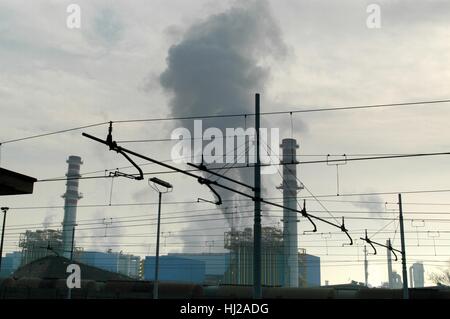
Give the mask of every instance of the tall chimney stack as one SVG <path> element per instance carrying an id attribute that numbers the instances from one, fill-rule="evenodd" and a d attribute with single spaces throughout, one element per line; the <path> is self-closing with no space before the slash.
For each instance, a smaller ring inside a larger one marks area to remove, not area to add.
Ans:
<path id="1" fill-rule="evenodd" d="M 298 232 L 297 225 L 298 219 L 297 212 L 285 209 L 283 212 L 283 228 L 284 264 L 284 287 L 298 287 L 299 283 L 299 274 L 298 270 L 299 266 L 298 258 Z M 279 188 L 283 190 L 283 205 L 293 209 L 297 209 L 297 193 L 300 188 L 297 182 L 297 173 L 296 166 L 298 163 L 296 159 L 296 149 L 299 147 L 295 139 L 291 138 L 287 138 L 282 140 L 281 146 L 282 150 L 283 176 L 283 180 L 282 184 Z"/>
<path id="2" fill-rule="evenodd" d="M 82 198 L 82 194 L 78 192 L 80 172 L 80 167 L 83 163 L 81 157 L 72 155 L 67 159 L 68 167 L 67 175 L 66 192 L 62 196 L 65 200 L 64 212 L 63 231 L 63 257 L 70 258 L 72 246 L 73 233 L 76 222 L 76 218 L 77 206 L 78 200 Z"/>

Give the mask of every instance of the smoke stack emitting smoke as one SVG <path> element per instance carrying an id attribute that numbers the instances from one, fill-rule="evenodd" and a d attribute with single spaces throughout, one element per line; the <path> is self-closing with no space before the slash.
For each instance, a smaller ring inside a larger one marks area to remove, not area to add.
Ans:
<path id="1" fill-rule="evenodd" d="M 263 1 L 250 1 L 243 4 L 238 4 L 223 13 L 212 15 L 205 20 L 190 27 L 186 32 L 181 41 L 170 48 L 167 58 L 167 69 L 160 75 L 160 82 L 164 89 L 173 94 L 170 104 L 172 116 L 178 117 L 182 116 L 245 113 L 254 113 L 254 93 L 258 92 L 263 93 L 269 79 L 270 69 L 260 63 L 264 60 L 281 57 L 285 54 L 286 49 L 281 37 L 280 31 L 271 14 L 267 2 Z M 244 127 L 244 119 L 228 118 L 203 120 L 203 129 L 210 127 L 216 127 L 225 132 L 225 128 Z M 228 176 L 253 184 L 251 169 L 233 169 L 227 172 Z M 192 131 L 194 121 L 178 121 L 177 126 L 186 127 Z M 236 197 L 233 193 L 219 191 L 224 200 L 230 200 Z M 252 127 L 254 118 L 250 116 L 247 120 L 247 127 Z M 229 223 L 231 223 L 231 214 L 225 214 Z"/>

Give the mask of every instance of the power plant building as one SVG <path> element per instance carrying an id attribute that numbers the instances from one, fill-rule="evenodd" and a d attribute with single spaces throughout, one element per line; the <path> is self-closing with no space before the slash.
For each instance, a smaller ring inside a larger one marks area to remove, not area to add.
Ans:
<path id="1" fill-rule="evenodd" d="M 225 232 L 224 247 L 230 250 L 230 263 L 225 275 L 225 283 L 237 285 L 249 285 L 253 284 L 253 233 L 251 228 L 246 228 L 242 231 L 232 230 L 226 233 Z M 269 286 L 279 286 L 283 285 L 284 273 L 283 275 L 284 268 L 283 235 L 280 229 L 272 227 L 263 227 L 261 234 L 261 279 L 262 285 Z"/>
<path id="2" fill-rule="evenodd" d="M 320 261 L 320 257 L 303 253 L 305 254 L 299 254 L 299 273 L 300 279 L 304 279 L 303 281 L 299 281 L 302 283 L 301 287 L 317 287 L 321 286 L 321 278 Z"/>
<path id="3" fill-rule="evenodd" d="M 48 256 L 62 255 L 63 251 L 63 236 L 61 230 L 44 229 L 46 230 L 40 230 L 32 231 L 28 230 L 24 233 L 20 235 L 19 245 L 22 249 L 21 258 L 21 265 L 27 264 L 35 260 Z"/>
<path id="4" fill-rule="evenodd" d="M 35 260 L 48 256 L 63 256 L 70 259 L 72 249 L 73 229 L 76 222 L 76 207 L 78 200 L 82 197 L 78 190 L 78 177 L 80 177 L 80 167 L 82 163 L 81 158 L 77 156 L 70 156 L 67 161 L 68 165 L 68 171 L 66 175 L 68 179 L 66 185 L 66 191 L 62 198 L 65 198 L 63 230 L 59 230 L 47 229 L 34 231 L 28 230 L 24 233 L 20 235 L 19 245 L 22 249 L 21 265 L 27 264 Z"/>
<path id="5" fill-rule="evenodd" d="M 186 258 L 204 262 L 205 268 L 205 273 L 204 284 L 209 285 L 221 285 L 224 281 L 224 275 L 228 266 L 230 263 L 230 253 L 169 253 L 168 256 L 172 256 Z"/>
<path id="6" fill-rule="evenodd" d="M 2 259 L 2 267 L 0 273 L 0 278 L 10 277 L 9 276 L 16 270 L 21 266 L 22 257 L 22 253 L 15 251 L 17 252 L 6 253 L 6 254 Z"/>
<path id="7" fill-rule="evenodd" d="M 159 256 L 159 280 L 162 281 L 175 282 L 190 283 L 203 284 L 205 280 L 205 263 L 204 261 L 170 255 Z M 145 258 L 144 269 L 144 280 L 155 280 L 155 256 L 148 256 Z"/>
<path id="8" fill-rule="evenodd" d="M 232 231 L 225 233 L 225 248 L 230 250 L 230 263 L 225 273 L 224 283 L 232 285 L 253 285 L 253 236 L 251 228 L 247 228 L 243 231 Z M 279 287 L 285 285 L 285 260 L 284 256 L 283 235 L 282 231 L 274 227 L 262 227 L 262 254 L 261 258 L 262 276 L 262 286 L 268 286 Z M 306 254 L 305 250 L 301 250 L 297 252 L 298 274 L 298 280 L 297 287 L 311 287 L 320 286 L 320 259 L 319 257 Z"/>
<path id="9" fill-rule="evenodd" d="M 105 270 L 125 275 L 132 278 L 139 279 L 141 278 L 140 273 L 140 266 L 141 260 L 140 256 L 134 256 L 134 255 L 108 251 L 109 252 L 83 251 L 77 251 L 74 258 L 78 261 L 87 265 L 99 268 Z"/>

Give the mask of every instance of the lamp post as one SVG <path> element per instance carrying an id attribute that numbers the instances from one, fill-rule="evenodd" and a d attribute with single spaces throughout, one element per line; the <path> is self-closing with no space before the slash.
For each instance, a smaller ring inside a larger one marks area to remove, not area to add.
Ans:
<path id="1" fill-rule="evenodd" d="M 170 192 L 173 190 L 173 186 L 169 183 L 155 177 L 149 179 L 149 184 L 153 189 L 157 191 L 159 195 L 158 208 L 157 231 L 156 253 L 155 260 L 155 271 L 153 291 L 153 299 L 158 299 L 158 287 L 159 265 L 159 257 L 160 235 L 160 228 L 161 210 L 161 206 L 162 194 Z"/>
<path id="2" fill-rule="evenodd" d="M 2 261 L 3 247 L 4 239 L 5 229 L 6 219 L 7 211 L 10 209 L 7 207 L 1 207 L 1 211 L 2 210 L 4 214 L 2 227 L 2 231 L 0 247 L 0 272 L 1 270 Z"/>

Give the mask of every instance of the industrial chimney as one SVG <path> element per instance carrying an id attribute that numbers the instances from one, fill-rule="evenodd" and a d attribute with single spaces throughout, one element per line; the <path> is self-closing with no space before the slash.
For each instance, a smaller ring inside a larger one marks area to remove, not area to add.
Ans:
<path id="1" fill-rule="evenodd" d="M 74 227 L 76 223 L 76 213 L 78 200 L 82 198 L 82 194 L 78 192 L 80 172 L 80 167 L 83 163 L 80 156 L 69 156 L 68 160 L 66 161 L 68 164 L 66 191 L 62 197 L 65 198 L 64 214 L 63 229 L 63 257 L 70 258 L 72 248 L 72 244 Z"/>
<path id="2" fill-rule="evenodd" d="M 284 287 L 298 287 L 299 283 L 299 266 L 298 247 L 297 212 L 285 209 L 283 210 L 283 232 L 284 268 Z M 297 182 L 297 177 L 296 166 L 298 163 L 296 159 L 296 149 L 299 147 L 295 139 L 288 138 L 282 140 L 282 144 L 279 146 L 282 148 L 283 180 L 282 184 L 279 188 L 283 190 L 283 205 L 293 209 L 297 209 L 297 193 L 300 188 Z"/>
<path id="3" fill-rule="evenodd" d="M 388 247 L 387 250 L 387 258 L 388 276 L 388 284 L 390 289 L 396 288 L 394 286 L 394 281 L 392 267 L 392 262 L 391 251 Z M 386 246 L 389 247 L 390 247 L 391 243 L 389 238 L 386 242 Z"/>

